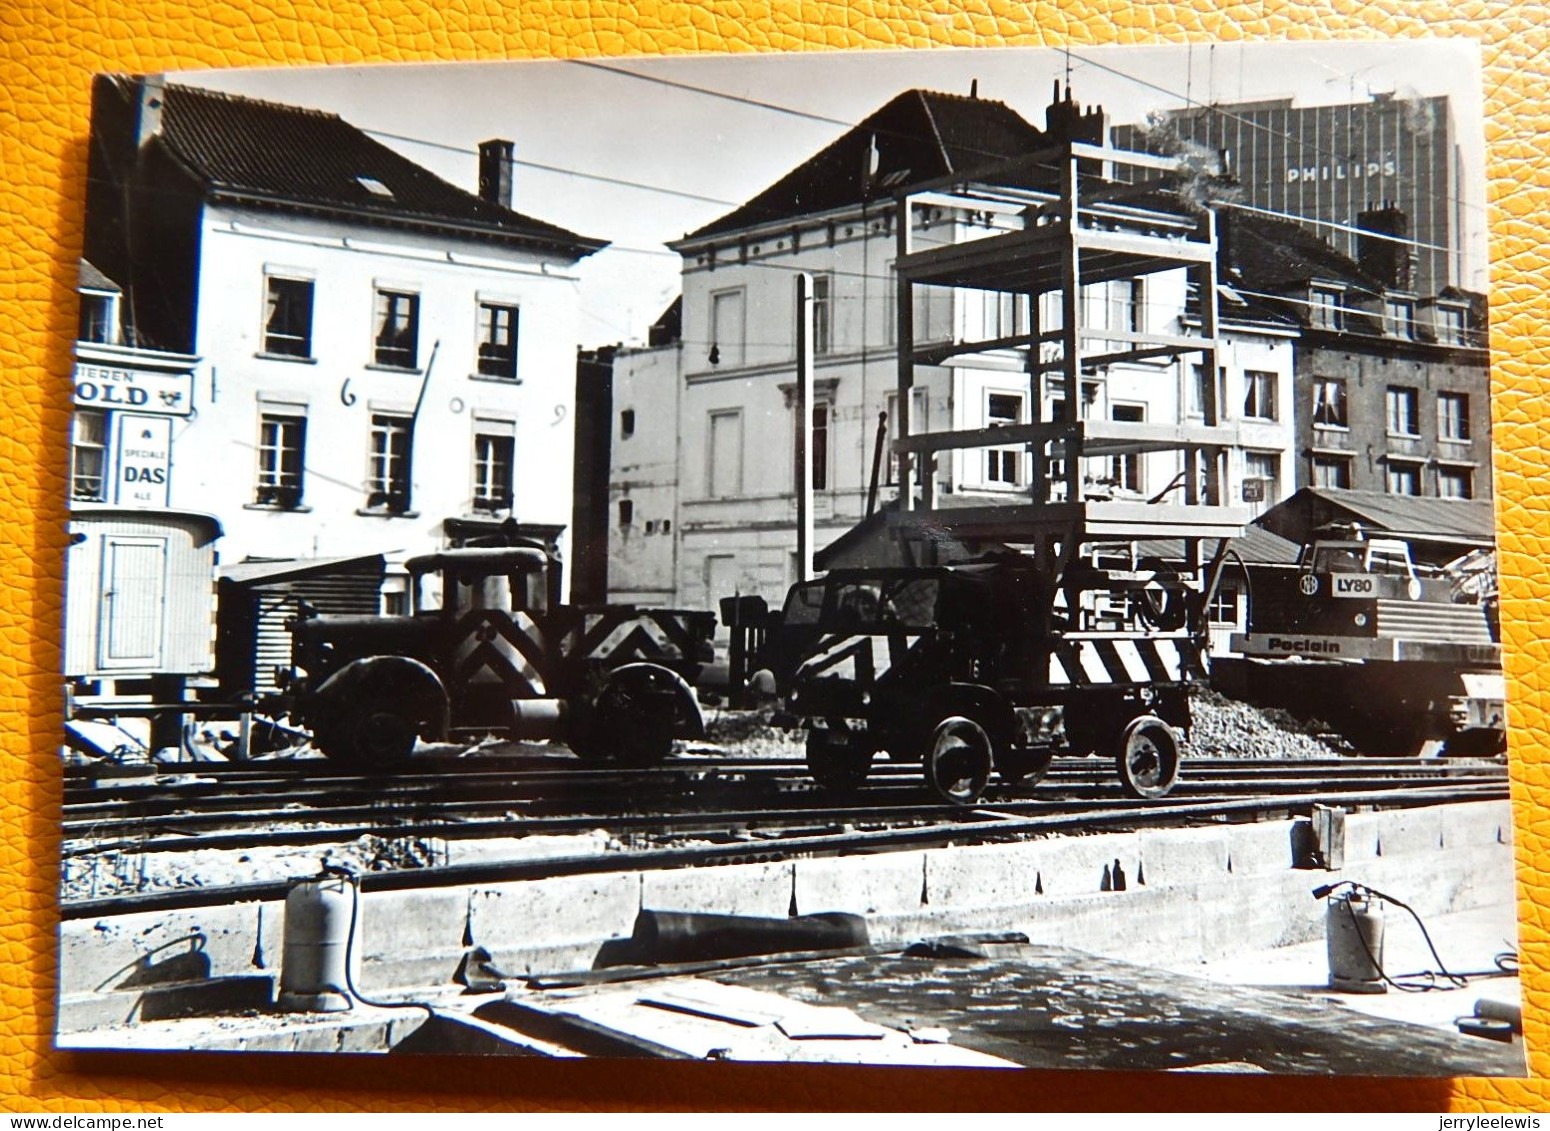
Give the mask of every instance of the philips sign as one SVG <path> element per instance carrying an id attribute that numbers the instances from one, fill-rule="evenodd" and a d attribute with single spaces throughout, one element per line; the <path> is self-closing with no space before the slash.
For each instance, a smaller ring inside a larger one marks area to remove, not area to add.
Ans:
<path id="1" fill-rule="evenodd" d="M 1397 176 L 1397 163 L 1392 160 L 1381 161 L 1371 161 L 1364 163 L 1339 164 L 1302 167 L 1288 167 L 1286 171 L 1286 184 L 1368 179 L 1379 176 L 1392 177 Z"/>

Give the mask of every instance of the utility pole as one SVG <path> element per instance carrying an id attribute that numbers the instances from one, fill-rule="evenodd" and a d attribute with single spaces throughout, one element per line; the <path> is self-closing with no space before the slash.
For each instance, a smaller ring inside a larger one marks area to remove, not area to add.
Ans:
<path id="1" fill-rule="evenodd" d="M 797 338 L 796 343 L 796 437 L 797 581 L 809 581 L 813 574 L 813 474 L 814 324 L 812 275 L 803 272 L 796 275 Z"/>

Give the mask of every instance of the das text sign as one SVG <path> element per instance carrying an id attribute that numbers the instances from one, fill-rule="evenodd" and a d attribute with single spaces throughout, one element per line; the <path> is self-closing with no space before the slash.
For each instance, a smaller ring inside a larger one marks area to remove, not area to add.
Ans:
<path id="1" fill-rule="evenodd" d="M 171 470 L 170 454 L 172 421 L 166 416 L 145 416 L 126 414 L 120 417 L 118 443 L 115 502 L 121 506 L 163 508 L 168 507 Z"/>

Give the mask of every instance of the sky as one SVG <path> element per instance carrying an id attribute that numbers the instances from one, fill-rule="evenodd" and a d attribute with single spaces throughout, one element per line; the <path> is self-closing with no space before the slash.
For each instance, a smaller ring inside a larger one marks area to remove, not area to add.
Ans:
<path id="1" fill-rule="evenodd" d="M 1069 77 L 1077 101 L 1104 106 L 1112 123 L 1142 122 L 1150 112 L 1213 103 L 1291 97 L 1298 106 L 1363 101 L 1373 94 L 1449 97 L 1463 165 L 1474 289 L 1485 289 L 1484 153 L 1480 59 L 1475 43 L 1459 39 L 1357 43 L 1266 43 L 1078 49 L 971 49 L 718 56 L 210 71 L 171 73 L 168 80 L 333 112 L 451 182 L 477 191 L 477 143 L 498 136 L 516 144 L 515 208 L 613 245 L 581 263 L 582 346 L 643 342 L 647 328 L 678 294 L 679 258 L 662 245 L 737 207 L 897 95 L 916 86 L 966 95 L 977 81 L 979 97 L 1002 101 L 1041 127 L 1054 80 Z"/>

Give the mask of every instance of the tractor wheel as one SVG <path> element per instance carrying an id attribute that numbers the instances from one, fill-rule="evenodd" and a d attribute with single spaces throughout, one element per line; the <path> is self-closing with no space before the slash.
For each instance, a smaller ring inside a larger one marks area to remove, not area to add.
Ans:
<path id="1" fill-rule="evenodd" d="M 806 761 L 810 775 L 818 786 L 827 792 L 839 795 L 849 794 L 859 789 L 867 777 L 874 754 L 846 728 L 809 729 L 806 741 Z"/>
<path id="2" fill-rule="evenodd" d="M 1179 776 L 1180 754 L 1177 734 L 1164 720 L 1152 715 L 1143 715 L 1132 720 L 1124 730 L 1116 762 L 1122 786 L 1132 797 L 1143 799 L 1161 798 L 1169 792 Z"/>
<path id="3" fill-rule="evenodd" d="M 315 743 L 326 756 L 344 765 L 363 770 L 385 770 L 394 768 L 412 755 L 418 734 L 418 724 L 393 703 L 368 701 L 341 707 L 334 718 L 316 728 Z"/>
<path id="4" fill-rule="evenodd" d="M 925 780 L 934 795 L 949 805 L 968 806 L 978 801 L 988 782 L 994 766 L 995 752 L 988 734 L 976 721 L 963 716 L 951 716 L 941 721 L 934 730 L 925 757 Z"/>
<path id="5" fill-rule="evenodd" d="M 577 754 L 586 759 L 607 759 L 629 768 L 644 768 L 661 764 L 671 754 L 678 713 L 676 689 L 662 677 L 651 671 L 641 670 L 610 680 L 592 706 L 589 721 L 581 728 L 584 736 Z"/>

